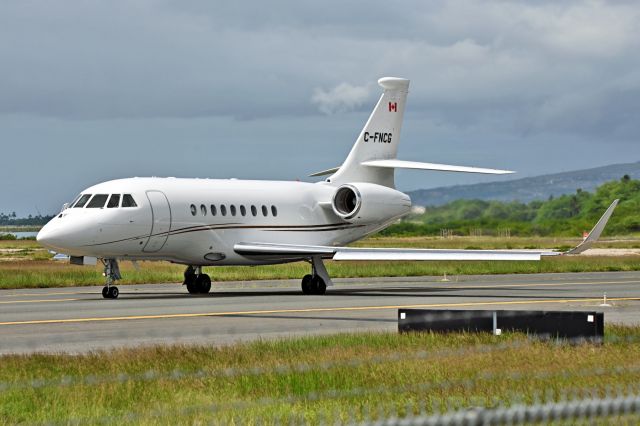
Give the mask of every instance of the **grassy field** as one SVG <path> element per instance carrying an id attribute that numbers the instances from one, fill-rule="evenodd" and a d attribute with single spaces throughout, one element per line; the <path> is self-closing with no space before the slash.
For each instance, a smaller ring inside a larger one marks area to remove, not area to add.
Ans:
<path id="1" fill-rule="evenodd" d="M 446 273 L 450 279 L 460 275 L 537 273 L 631 271 L 640 271 L 640 262 L 637 257 L 591 257 L 587 258 L 572 257 L 546 259 L 540 262 L 457 262 L 453 261 L 421 262 L 327 262 L 327 268 L 332 278 L 395 276 L 442 276 Z M 0 288 L 6 289 L 21 288 L 39 288 L 90 285 L 100 285 L 104 283 L 101 267 L 77 266 L 49 261 L 19 261 L 0 263 Z M 216 281 L 249 281 L 273 279 L 299 279 L 310 271 L 307 263 L 300 262 L 283 265 L 274 265 L 255 267 L 209 267 L 203 269 Z M 139 262 L 139 269 L 135 269 L 129 262 L 122 262 L 121 269 L 123 280 L 118 285 L 152 283 L 181 282 L 185 267 L 164 262 Z"/>
<path id="2" fill-rule="evenodd" d="M 520 273 L 630 271 L 640 270 L 640 262 L 637 256 L 620 256 L 616 257 L 571 257 L 546 259 L 540 262 L 339 262 L 326 262 L 331 277 L 424 276 L 495 274 Z M 84 285 L 101 285 L 104 280 L 101 267 L 82 267 L 50 260 L 51 255 L 33 240 L 0 241 L 0 288 L 54 287 Z M 577 240 L 546 238 L 513 238 L 509 239 L 460 237 L 451 239 L 427 238 L 371 238 L 355 245 L 379 247 L 392 247 L 473 248 L 482 249 L 505 248 L 562 248 L 577 245 Z M 215 281 L 248 281 L 268 279 L 298 279 L 309 272 L 309 264 L 302 262 L 290 264 L 254 267 L 215 267 L 205 268 Z M 140 262 L 137 270 L 128 262 L 122 262 L 121 267 L 124 279 L 119 283 L 128 284 L 171 282 L 180 282 L 185 267 L 164 262 Z M 598 248 L 634 248 L 640 246 L 640 240 L 633 238 L 618 238 L 600 242 Z"/>
<path id="3" fill-rule="evenodd" d="M 367 418 L 385 418 L 396 412 L 400 417 L 480 406 L 506 405 L 572 397 L 603 396 L 608 390 L 632 386 L 637 393 L 640 376 L 640 328 L 608 326 L 604 345 L 579 345 L 531 340 L 522 335 L 457 334 L 453 335 L 376 333 L 339 335 L 256 342 L 225 347 L 157 347 L 94 353 L 86 355 L 50 355 L 4 356 L 0 358 L 0 423 L 40 423 L 191 424 L 198 423 L 263 424 L 301 422 L 316 424 L 324 420 L 361 421 Z"/>

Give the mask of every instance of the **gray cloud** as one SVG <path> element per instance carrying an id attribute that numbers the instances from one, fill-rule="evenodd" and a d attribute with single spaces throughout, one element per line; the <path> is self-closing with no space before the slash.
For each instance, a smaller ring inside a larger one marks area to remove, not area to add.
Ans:
<path id="1" fill-rule="evenodd" d="M 311 102 L 318 107 L 319 111 L 325 114 L 330 115 L 335 113 L 352 111 L 357 108 L 362 106 L 370 97 L 370 86 L 354 86 L 348 83 L 343 82 L 328 90 L 320 88 L 316 88 L 311 98 Z"/>

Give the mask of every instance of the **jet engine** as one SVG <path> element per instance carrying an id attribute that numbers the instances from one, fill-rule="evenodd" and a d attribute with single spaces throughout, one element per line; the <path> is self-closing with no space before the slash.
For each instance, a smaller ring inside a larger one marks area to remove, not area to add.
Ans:
<path id="1" fill-rule="evenodd" d="M 359 223 L 366 224 L 378 222 L 384 222 L 401 216 L 409 212 L 411 207 L 411 200 L 406 194 L 391 188 L 380 185 L 368 183 L 352 183 L 342 185 L 335 191 L 332 201 L 332 205 L 334 213 L 343 219 L 353 223 Z"/>

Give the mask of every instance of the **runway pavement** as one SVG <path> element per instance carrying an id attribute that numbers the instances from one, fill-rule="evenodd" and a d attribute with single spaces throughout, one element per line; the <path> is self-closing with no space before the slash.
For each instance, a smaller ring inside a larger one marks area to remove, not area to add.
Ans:
<path id="1" fill-rule="evenodd" d="M 14 290 L 0 290 L 0 353 L 58 352 L 62 351 L 75 353 L 116 347 L 171 343 L 186 343 L 227 344 L 238 341 L 324 333 L 372 330 L 397 330 L 397 309 L 403 307 L 455 309 L 506 309 L 593 310 L 605 312 L 605 323 L 640 324 L 640 273 L 636 272 L 481 276 L 452 277 L 450 282 L 440 282 L 441 277 L 421 277 L 337 279 L 335 287 L 329 288 L 325 296 L 306 296 L 301 294 L 298 280 L 214 283 L 211 295 L 190 296 L 184 287 L 174 284 L 118 286 L 121 292 L 118 300 L 103 300 L 99 287 Z M 600 306 L 605 291 L 610 306 Z"/>

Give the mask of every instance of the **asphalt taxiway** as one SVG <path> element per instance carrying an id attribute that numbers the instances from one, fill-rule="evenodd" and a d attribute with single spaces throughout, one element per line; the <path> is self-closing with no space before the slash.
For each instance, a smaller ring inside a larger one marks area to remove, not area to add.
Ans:
<path id="1" fill-rule="evenodd" d="M 397 330 L 397 308 L 407 307 L 434 309 L 505 309 L 588 310 L 605 312 L 605 323 L 640 324 L 640 272 L 594 273 L 478 276 L 450 277 L 450 281 L 441 281 L 441 277 L 415 277 L 336 279 L 336 285 L 323 296 L 307 296 L 301 294 L 298 280 L 214 283 L 211 295 L 188 295 L 185 288 L 177 284 L 119 286 L 121 293 L 118 300 L 102 299 L 101 287 L 7 290 L 0 290 L 0 353 L 63 352 L 75 353 L 118 347 L 172 343 L 195 344 L 227 344 L 239 341 L 325 333 L 376 330 Z M 605 292 L 609 306 L 601 306 Z"/>

